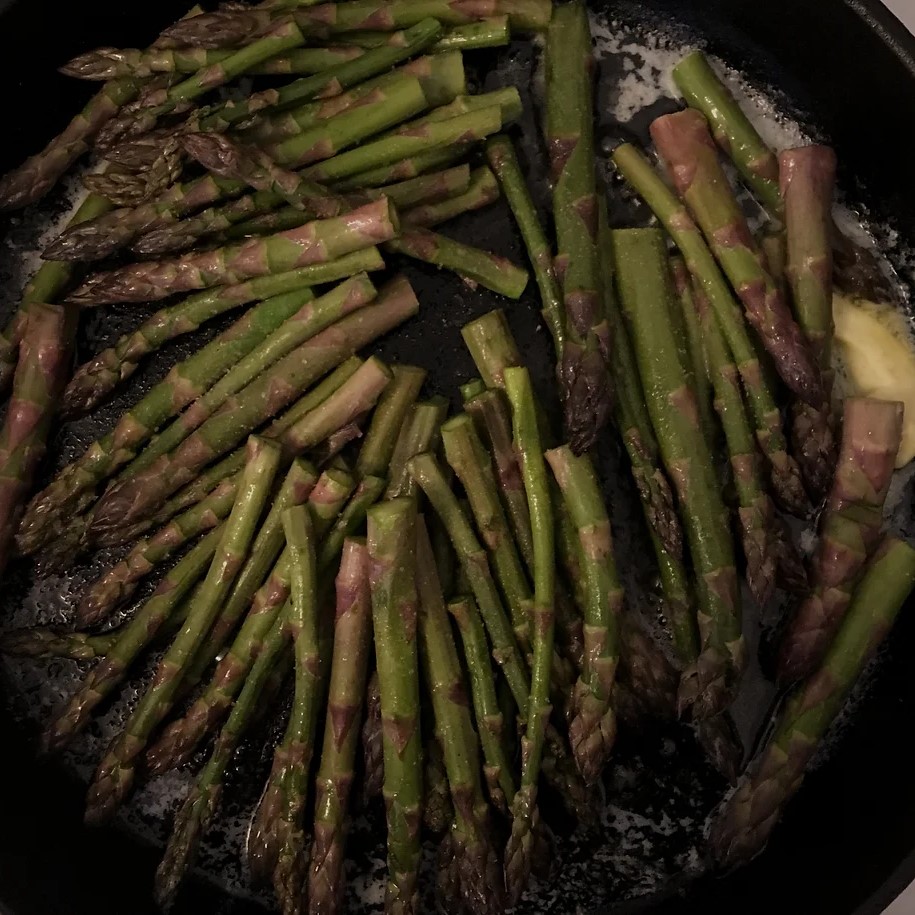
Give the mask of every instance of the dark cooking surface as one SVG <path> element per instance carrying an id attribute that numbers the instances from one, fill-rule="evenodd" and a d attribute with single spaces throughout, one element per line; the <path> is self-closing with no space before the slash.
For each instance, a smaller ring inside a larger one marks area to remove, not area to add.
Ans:
<path id="1" fill-rule="evenodd" d="M 812 915 L 879 911 L 891 895 L 885 881 L 915 846 L 915 789 L 906 747 L 915 706 L 915 686 L 907 662 L 915 645 L 915 624 L 910 613 L 903 616 L 856 712 L 827 763 L 810 777 L 764 857 L 728 879 L 694 884 L 685 899 L 637 901 L 616 906 L 612 911 L 780 913 Z M 892 213 L 903 237 L 915 243 L 915 183 L 910 180 L 911 147 L 903 139 L 904 127 L 915 122 L 915 63 L 906 67 L 840 0 L 671 0 L 652 3 L 653 16 L 708 39 L 711 50 L 763 85 L 774 84 L 798 109 L 800 120 L 836 145 L 843 169 L 842 186 L 857 200 L 855 175 L 867 189 L 875 220 Z M 114 829 L 86 832 L 81 827 L 83 789 L 56 764 L 37 764 L 32 756 L 32 728 L 0 719 L 0 899 L 17 915 L 118 915 L 154 912 L 148 893 L 159 852 Z M 662 874 L 675 874 L 690 862 L 702 819 L 724 787 L 701 762 L 687 731 L 676 728 L 639 740 L 621 740 L 611 803 L 644 819 L 616 816 L 602 837 L 601 864 L 587 864 L 594 845 L 564 846 L 560 882 L 522 910 L 560 915 L 649 889 L 676 891 L 675 885 L 643 880 L 653 861 Z M 184 12 L 185 3 L 161 0 L 143 7 L 105 0 L 67 4 L 42 0 L 0 1 L 0 85 L 14 88 L 4 104 L 0 173 L 48 140 L 76 110 L 85 88 L 54 74 L 54 68 L 78 51 L 102 44 L 142 44 L 158 26 Z M 506 305 L 528 361 L 547 379 L 545 334 L 534 331 L 532 295 L 513 307 L 485 293 L 466 291 L 451 277 L 410 270 L 426 314 L 382 348 L 382 355 L 418 362 L 432 368 L 432 386 L 449 395 L 473 367 L 456 334 L 461 323 L 497 305 Z M 500 206 L 461 221 L 455 234 L 519 259 L 521 250 Z M 139 320 L 139 310 L 128 307 L 97 312 L 84 322 L 83 357 Z M 0 618 L 32 621 L 36 591 L 22 566 L 5 579 L 0 594 Z M 258 908 L 226 898 L 205 883 L 196 881 L 183 892 L 176 911 L 240 915 Z M 530 70 L 530 47 L 517 45 L 497 57 L 500 66 L 483 81 L 487 90 L 509 79 L 525 80 Z M 251 800 L 262 782 L 256 745 L 251 747 L 239 768 L 231 794 Z M 54 447 L 58 459 L 96 436 L 98 418 L 65 429 Z M 35 690 L 74 667 L 67 664 L 16 666 Z M 613 508 L 622 566 L 630 555 L 625 496 L 615 496 Z M 128 388 L 128 397 L 163 372 L 181 348 L 171 348 Z M 1 287 L 20 270 L 17 250 L 0 251 L 0 304 L 9 305 Z M 61 612 L 68 599 L 59 579 L 49 580 L 43 613 Z M 29 226 L 16 219 L 0 222 L 0 236 L 24 243 L 34 241 Z M 640 21 L 632 4 L 611 4 L 611 17 L 628 24 Z M 915 870 L 915 860 L 897 876 L 900 887 Z M 91 575 L 84 567 L 72 574 L 73 587 Z M 362 873 L 371 847 L 356 850 Z M 614 75 L 611 61 L 603 72 L 605 92 Z M 110 421 L 120 410 L 116 403 L 100 413 Z M 612 470 L 615 449 L 607 448 L 606 467 Z M 468 60 L 494 60 L 476 53 Z M 632 844 L 648 839 L 647 850 Z"/>

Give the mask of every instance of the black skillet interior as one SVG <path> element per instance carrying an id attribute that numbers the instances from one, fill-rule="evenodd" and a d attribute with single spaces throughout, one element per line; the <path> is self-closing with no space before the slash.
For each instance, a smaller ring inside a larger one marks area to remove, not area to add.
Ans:
<path id="1" fill-rule="evenodd" d="M 700 879 L 687 887 L 668 879 L 655 894 L 615 906 L 612 912 L 783 912 L 789 915 L 877 913 L 915 873 L 915 784 L 910 776 L 907 723 L 915 713 L 915 685 L 907 663 L 915 641 L 915 624 L 910 613 L 903 615 L 867 692 L 830 759 L 811 776 L 765 854 L 748 867 L 722 880 Z M 649 11 L 624 3 L 598 4 L 620 21 L 667 21 L 705 39 L 711 50 L 761 84 L 775 86 L 806 125 L 836 146 L 842 166 L 842 184 L 857 201 L 859 181 L 874 219 L 892 216 L 903 238 L 915 243 L 915 183 L 910 181 L 910 146 L 902 137 L 915 121 L 915 48 L 898 24 L 866 3 L 813 0 L 654 0 Z M 21 720 L 14 703 L 0 721 L 0 906 L 18 915 L 118 915 L 154 912 L 148 891 L 158 851 L 115 829 L 85 831 L 81 825 L 83 787 L 56 764 L 35 760 L 33 727 Z M 55 67 L 77 52 L 97 45 L 143 45 L 161 24 L 185 11 L 181 0 L 138 5 L 105 0 L 66 4 L 45 0 L 0 1 L 0 85 L 4 86 L 0 173 L 15 164 L 59 130 L 86 95 L 84 88 L 55 74 Z M 433 369 L 433 384 L 446 394 L 472 371 L 455 332 L 467 319 L 501 303 L 483 293 L 467 293 L 453 279 L 415 270 L 411 273 L 429 315 L 383 348 L 386 355 L 423 363 Z M 634 753 L 623 744 L 621 754 L 640 789 L 614 796 L 614 802 L 652 818 L 667 801 L 655 792 L 678 784 L 688 808 L 706 810 L 723 788 L 696 760 L 689 740 L 681 732 L 653 736 Z M 585 894 L 570 884 L 550 887 L 524 911 L 586 912 L 615 898 L 616 883 L 632 892 L 648 863 L 636 855 L 627 875 L 599 875 Z M 519 258 L 518 242 L 504 217 L 486 212 L 457 230 L 460 236 Z M 198 881 L 182 894 L 179 910 L 238 915 L 260 909 Z M 547 377 L 544 337 L 533 330 L 533 299 L 528 296 L 510 315 L 529 360 Z M 115 309 L 84 321 L 83 356 L 136 320 L 137 311 Z M 20 620 L 32 584 L 23 566 L 4 582 L 0 605 Z M 75 449 L 95 427 L 88 425 L 62 432 L 53 447 L 58 457 Z M 515 63 L 479 80 L 488 88 L 505 73 L 527 77 L 529 52 L 514 48 Z M 15 219 L 0 223 L 0 237 L 28 243 L 35 233 Z M 0 254 L 0 283 L 16 279 L 16 248 Z M 137 389 L 159 374 L 180 352 L 179 346 L 137 379 Z M 254 791 L 257 781 L 244 767 L 234 780 L 239 793 Z M 601 840 L 611 846 L 622 840 L 617 819 Z M 67 603 L 64 592 L 52 601 L 58 609 Z M 11 697 L 17 685 L 0 679 Z M 665 854 L 663 842 L 653 845 L 653 854 Z M 657 783 L 646 770 L 664 771 Z M 88 576 L 89 568 L 78 570 L 75 580 Z M 537 157 L 528 146 L 534 172 Z"/>

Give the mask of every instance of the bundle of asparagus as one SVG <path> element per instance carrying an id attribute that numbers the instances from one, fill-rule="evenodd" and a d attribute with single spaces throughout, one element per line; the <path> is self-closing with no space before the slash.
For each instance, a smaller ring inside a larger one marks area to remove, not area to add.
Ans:
<path id="1" fill-rule="evenodd" d="M 0 443 L 0 572 L 11 550 L 54 556 L 120 543 L 128 551 L 82 595 L 75 633 L 43 627 L 6 633 L 0 647 L 11 654 L 97 661 L 44 733 L 48 750 L 66 747 L 154 643 L 164 647 L 153 677 L 100 762 L 88 794 L 87 821 L 109 819 L 130 794 L 142 756 L 149 778 L 188 763 L 208 737 L 214 743 L 179 811 L 155 884 L 158 901 L 170 904 L 217 812 L 234 753 L 264 715 L 280 714 L 283 680 L 292 673 L 292 707 L 248 835 L 248 866 L 287 912 L 341 912 L 351 799 L 362 756 L 362 797 L 384 796 L 387 837 L 386 912 L 417 912 L 423 826 L 441 838 L 436 882 L 447 911 L 498 912 L 521 899 L 548 845 L 543 783 L 584 826 L 594 820 L 619 723 L 638 729 L 648 718 L 690 718 L 709 760 L 733 782 L 744 757 L 729 716 L 745 661 L 733 519 L 752 596 L 763 605 L 777 587 L 805 587 L 799 561 L 774 504 L 803 516 L 833 481 L 811 583 L 782 644 L 781 676 L 800 682 L 774 733 L 711 833 L 714 854 L 725 864 L 758 850 L 796 787 L 814 748 L 915 581 L 911 548 L 890 537 L 874 552 L 900 432 L 897 403 L 848 400 L 836 475 L 830 398 L 832 152 L 820 146 L 772 153 L 701 55 L 691 54 L 673 74 L 691 108 L 656 120 L 651 133 L 673 179 L 673 191 L 634 146 L 614 150 L 615 167 L 649 205 L 683 257 L 671 260 L 660 229 L 611 230 L 605 190 L 596 183 L 590 32 L 584 3 L 540 0 L 355 0 L 317 5 L 273 0 L 255 6 L 191 12 L 146 50 L 103 48 L 72 60 L 64 72 L 106 85 L 62 136 L 0 183 L 0 210 L 35 201 L 89 148 L 106 167 L 85 181 L 94 191 L 54 242 L 0 343 L 0 386 L 12 380 L 12 397 Z M 404 276 L 374 284 L 390 253 L 438 266 L 514 300 L 527 288 L 526 269 L 433 231 L 443 222 L 495 202 L 503 192 L 523 239 L 556 355 L 564 434 L 559 436 L 501 311 L 475 318 L 462 332 L 480 376 L 461 387 L 463 408 L 450 417 L 443 397 L 420 400 L 426 370 L 356 355 L 415 315 L 420 304 Z M 462 53 L 532 31 L 546 32 L 546 115 L 555 239 L 544 229 L 506 128 L 523 114 L 516 88 L 468 95 Z M 180 362 L 24 507 L 54 412 L 90 411 L 167 343 L 234 309 L 244 309 L 220 335 Z M 590 451 L 615 423 L 649 530 L 669 644 L 648 634 L 635 596 L 623 594 L 601 479 Z M 79 368 L 64 391 L 78 309 L 164 299 L 182 294 Z M 716 141 L 775 220 L 784 218 L 787 285 L 778 281 L 775 247 L 756 245 L 717 157 Z M 240 77 L 290 74 L 300 78 L 206 106 L 199 100 Z M 119 628 L 90 632 L 179 553 L 184 553 Z M 795 457 L 788 452 L 776 389 L 759 361 L 763 346 L 791 395 Z M 105 264 L 74 286 L 75 266 L 127 251 L 146 259 Z M 468 163 L 483 140 L 487 164 Z M 716 462 L 720 423 L 727 461 Z"/>

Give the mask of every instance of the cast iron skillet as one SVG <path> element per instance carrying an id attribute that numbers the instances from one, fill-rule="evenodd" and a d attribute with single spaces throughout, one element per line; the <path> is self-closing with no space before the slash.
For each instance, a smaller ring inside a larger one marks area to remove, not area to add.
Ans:
<path id="1" fill-rule="evenodd" d="M 751 865 L 723 879 L 705 879 L 612 908 L 614 912 L 784 913 L 788 915 L 877 915 L 915 875 L 915 781 L 911 777 L 909 724 L 915 717 L 915 683 L 908 662 L 915 647 L 915 623 L 910 610 L 899 621 L 869 689 L 828 762 L 811 775 L 766 852 Z M 646 14 L 679 24 L 707 38 L 709 49 L 745 72 L 750 80 L 777 87 L 814 130 L 838 148 L 843 186 L 853 191 L 858 179 L 867 190 L 867 205 L 877 221 L 890 215 L 904 240 L 915 241 L 915 183 L 911 179 L 911 146 L 903 137 L 915 121 L 915 42 L 877 0 L 653 0 Z M 36 760 L 33 731 L 0 702 L 0 910 L 18 915 L 144 915 L 155 911 L 148 892 L 158 852 L 113 829 L 86 831 L 81 824 L 83 788 L 52 763 Z M 111 0 L 60 3 L 53 0 L 0 0 L 0 173 L 19 162 L 59 130 L 86 96 L 85 87 L 56 75 L 55 68 L 76 53 L 102 44 L 143 45 L 163 23 L 185 12 L 184 0 L 128 4 Z M 455 381 L 472 373 L 469 361 L 454 341 L 457 327 L 474 315 L 504 303 L 485 295 L 456 292 L 453 280 L 418 270 L 411 274 L 423 302 L 438 302 L 436 315 L 385 347 L 385 354 L 430 365 L 442 390 L 452 394 Z M 179 911 L 239 915 L 259 909 L 227 897 L 206 884 L 191 882 L 181 896 Z M 519 256 L 517 240 L 505 224 L 489 215 L 465 231 L 479 243 Z M 512 311 L 513 326 L 532 364 L 545 363 L 545 346 L 532 328 L 533 301 L 529 299 Z M 87 353 L 138 316 L 115 312 L 89 320 L 83 346 Z M 0 605 L 11 613 L 24 592 L 26 573 L 20 569 L 3 584 Z M 564 915 L 572 908 L 561 886 L 552 903 L 537 908 Z M 619 16 L 646 15 L 625 3 L 593 3 Z M 51 448 L 73 447 L 65 433 Z M 0 239 L 17 226 L 0 221 Z M 0 690 L 14 693 L 10 683 L 0 680 Z"/>

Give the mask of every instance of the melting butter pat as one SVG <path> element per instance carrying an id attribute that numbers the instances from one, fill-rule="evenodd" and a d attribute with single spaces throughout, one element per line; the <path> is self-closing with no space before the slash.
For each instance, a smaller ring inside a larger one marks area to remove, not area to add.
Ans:
<path id="1" fill-rule="evenodd" d="M 832 298 L 835 327 L 835 359 L 838 385 L 844 394 L 864 396 L 903 402 L 905 406 L 902 439 L 896 463 L 898 469 L 915 458 L 915 349 L 903 317 L 896 309 L 861 300 L 853 300 L 837 294 Z"/>

